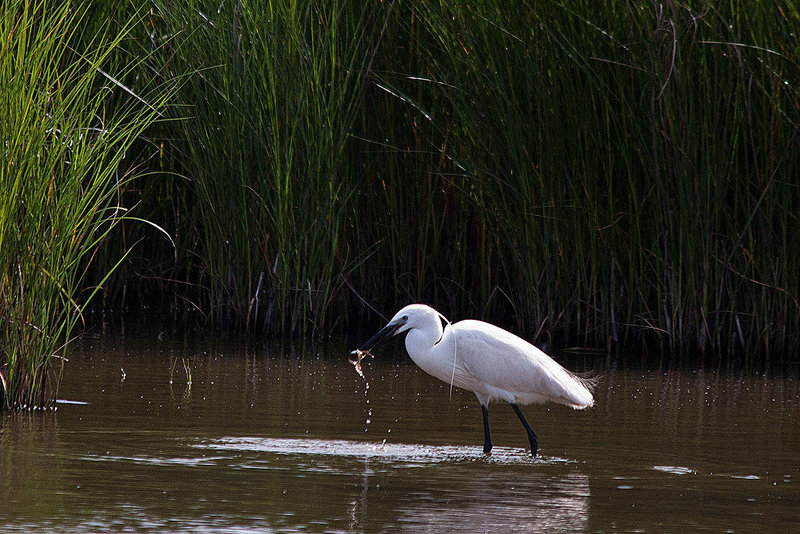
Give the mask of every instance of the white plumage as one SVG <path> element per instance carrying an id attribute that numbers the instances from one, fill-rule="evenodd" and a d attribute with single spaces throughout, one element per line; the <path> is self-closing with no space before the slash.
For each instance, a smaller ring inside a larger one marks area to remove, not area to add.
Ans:
<path id="1" fill-rule="evenodd" d="M 510 404 L 528 432 L 532 454 L 537 455 L 538 442 L 535 432 L 531 429 L 517 405 L 551 401 L 579 409 L 592 407 L 593 399 L 589 382 L 572 374 L 539 349 L 521 338 L 499 327 L 478 320 L 466 320 L 443 326 L 443 316 L 431 307 L 419 304 L 412 304 L 401 309 L 386 326 L 359 350 L 365 351 L 388 337 L 407 332 L 405 343 L 409 356 L 425 372 L 449 384 L 474 392 L 482 407 L 485 433 L 484 450 L 487 454 L 492 448 L 488 419 L 488 402 L 502 399 Z"/>

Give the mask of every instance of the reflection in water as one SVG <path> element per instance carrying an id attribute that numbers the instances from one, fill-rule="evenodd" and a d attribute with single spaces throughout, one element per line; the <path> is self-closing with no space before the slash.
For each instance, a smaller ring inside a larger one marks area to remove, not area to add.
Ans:
<path id="1" fill-rule="evenodd" d="M 352 531 L 361 524 L 365 524 L 368 512 L 369 480 L 372 471 L 370 467 L 370 458 L 366 457 L 363 461 L 363 467 L 361 471 L 360 484 L 360 491 L 356 498 L 352 500 L 350 515 L 350 521 L 348 527 Z"/>
<path id="2" fill-rule="evenodd" d="M 59 403 L 57 412 L 0 415 L 0 524 L 5 531 L 307 531 L 490 531 L 608 532 L 619 531 L 758 531 L 767 516 L 774 531 L 793 529 L 800 504 L 800 382 L 793 376 L 749 376 L 713 371 L 672 369 L 655 371 L 600 369 L 595 408 L 581 413 L 557 406 L 528 407 L 525 413 L 540 436 L 542 457 L 531 459 L 512 410 L 499 404 L 492 410 L 496 446 L 491 456 L 483 456 L 480 412 L 473 394 L 452 391 L 405 360 L 378 357 L 368 363 L 369 390 L 347 361 L 347 346 L 299 350 L 277 346 L 255 353 L 224 345 L 195 348 L 122 339 L 109 346 L 73 350 L 60 392 L 73 403 Z M 170 372 L 173 361 L 183 358 L 191 363 L 192 389 L 184 392 L 184 373 Z"/>
<path id="3" fill-rule="evenodd" d="M 590 489 L 587 475 L 577 472 L 554 476 L 533 473 L 524 480 L 509 481 L 507 474 L 486 472 L 468 480 L 459 480 L 454 490 L 445 492 L 423 491 L 415 494 L 414 499 L 402 508 L 397 521 L 399 526 L 412 531 L 463 532 L 582 532 L 588 525 Z"/>
<path id="4" fill-rule="evenodd" d="M 462 447 L 360 442 L 337 440 L 319 440 L 228 437 L 199 443 L 195 446 L 215 453 L 226 452 L 238 458 L 244 453 L 258 453 L 239 466 L 246 469 L 276 469 L 276 455 L 285 456 L 302 465 L 305 471 L 344 474 L 360 471 L 358 490 L 350 504 L 349 529 L 369 526 L 370 501 L 379 501 L 386 491 L 373 483 L 372 479 L 391 471 L 398 473 L 394 478 L 420 477 L 419 468 L 429 477 L 426 485 L 417 487 L 394 500 L 390 530 L 495 532 L 518 531 L 574 532 L 584 530 L 588 519 L 589 482 L 586 475 L 574 470 L 576 463 L 558 458 L 541 457 L 532 460 L 526 449 L 497 447 L 488 458 L 477 448 L 466 449 Z M 528 472 L 521 480 L 515 474 L 522 467 Z"/>

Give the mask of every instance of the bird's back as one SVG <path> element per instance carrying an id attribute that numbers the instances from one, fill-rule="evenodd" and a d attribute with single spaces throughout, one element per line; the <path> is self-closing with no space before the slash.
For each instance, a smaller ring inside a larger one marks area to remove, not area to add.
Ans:
<path id="1" fill-rule="evenodd" d="M 501 328 L 481 321 L 465 320 L 449 326 L 445 331 L 445 337 L 455 340 L 454 356 L 461 384 L 454 380 L 455 385 L 474 391 L 484 401 L 500 399 L 519 404 L 540 403 L 550 401 L 567 405 L 577 409 L 593 406 L 593 397 L 587 382 L 568 371 L 541 350 L 519 337 Z"/>

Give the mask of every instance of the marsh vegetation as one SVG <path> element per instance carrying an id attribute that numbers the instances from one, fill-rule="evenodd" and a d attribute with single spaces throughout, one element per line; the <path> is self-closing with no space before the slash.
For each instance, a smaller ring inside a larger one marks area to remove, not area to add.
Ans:
<path id="1" fill-rule="evenodd" d="M 800 15 L 793 1 L 660 3 L 524 2 L 214 2 L 153 0 L 137 6 L 95 1 L 85 6 L 15 0 L 1 7 L 0 107 L 2 138 L 0 229 L 0 303 L 4 407 L 44 402 L 44 377 L 73 334 L 87 304 L 114 310 L 154 307 L 247 335 L 314 335 L 351 328 L 412 301 L 428 301 L 455 318 L 484 317 L 547 345 L 713 353 L 723 362 L 737 355 L 797 354 L 800 343 L 799 225 Z"/>

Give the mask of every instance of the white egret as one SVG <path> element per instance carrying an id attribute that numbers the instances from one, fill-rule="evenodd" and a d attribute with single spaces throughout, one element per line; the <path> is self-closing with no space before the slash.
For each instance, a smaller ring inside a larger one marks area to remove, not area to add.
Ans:
<path id="1" fill-rule="evenodd" d="M 425 372 L 449 384 L 474 392 L 481 404 L 484 427 L 484 452 L 488 454 L 493 447 L 488 418 L 488 402 L 499 399 L 509 403 L 525 428 L 529 438 L 532 456 L 536 456 L 538 448 L 537 435 L 525 419 L 518 405 L 551 401 L 579 409 L 591 407 L 594 401 L 590 390 L 591 382 L 572 374 L 538 348 L 510 332 L 488 323 L 476 320 L 464 320 L 451 325 L 438 311 L 426 305 L 412 304 L 401 309 L 381 330 L 354 353 L 362 354 L 382 341 L 395 335 L 407 332 L 405 343 L 410 358 Z M 443 329 L 442 319 L 449 324 Z"/>

